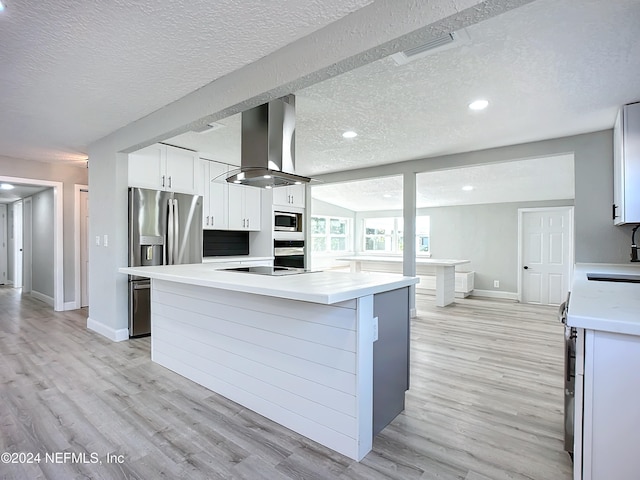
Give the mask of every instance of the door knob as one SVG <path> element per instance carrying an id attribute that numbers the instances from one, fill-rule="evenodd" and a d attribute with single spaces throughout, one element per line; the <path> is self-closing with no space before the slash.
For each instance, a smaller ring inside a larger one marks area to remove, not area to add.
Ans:
<path id="1" fill-rule="evenodd" d="M 527 269 L 529 269 L 529 267 L 527 266 L 522 267 L 526 270 Z"/>

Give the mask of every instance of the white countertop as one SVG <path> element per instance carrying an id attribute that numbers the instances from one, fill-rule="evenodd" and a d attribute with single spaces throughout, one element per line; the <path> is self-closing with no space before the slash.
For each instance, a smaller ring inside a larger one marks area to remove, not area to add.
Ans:
<path id="1" fill-rule="evenodd" d="M 418 277 L 408 277 L 397 274 L 370 272 L 351 273 L 334 271 L 305 273 L 300 275 L 272 276 L 235 272 L 221 271 L 225 264 L 203 264 L 194 264 L 139 267 L 125 267 L 118 269 L 121 273 L 181 283 L 249 293 L 324 304 L 332 304 L 373 294 L 388 291 L 418 283 Z"/>
<path id="2" fill-rule="evenodd" d="M 640 335 L 640 283 L 630 283 L 599 281 L 591 281 L 587 279 L 587 273 L 633 274 L 640 275 L 640 264 L 577 264 L 575 268 L 567 318 L 567 324 L 574 327 L 635 335 Z"/>
<path id="3" fill-rule="evenodd" d="M 263 257 L 244 255 L 238 256 L 215 256 L 203 257 L 202 263 L 219 263 L 236 262 L 240 261 L 242 262 L 261 261 L 270 261 L 274 259 L 274 256 L 267 257 Z"/>
<path id="4" fill-rule="evenodd" d="M 337 260 L 350 261 L 384 262 L 392 262 L 399 263 L 403 262 L 403 256 L 388 256 L 366 255 L 355 255 L 353 256 L 349 256 L 337 258 Z M 416 257 L 416 263 L 418 264 L 438 266 L 455 266 L 470 263 L 470 260 L 441 259 L 425 258 Z"/>

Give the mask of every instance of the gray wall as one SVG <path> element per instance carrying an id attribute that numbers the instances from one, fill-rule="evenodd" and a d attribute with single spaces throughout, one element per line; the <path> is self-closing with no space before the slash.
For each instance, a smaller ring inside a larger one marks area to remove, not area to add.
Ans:
<path id="1" fill-rule="evenodd" d="M 472 260 L 470 264 L 462 265 L 457 270 L 475 272 L 474 280 L 476 289 L 485 290 L 496 290 L 517 293 L 518 257 L 518 208 L 547 207 L 573 205 L 573 200 L 558 201 L 509 203 L 459 206 L 419 209 L 419 215 L 429 215 L 431 223 L 431 251 L 434 258 L 456 258 Z M 493 280 L 500 280 L 500 286 L 497 290 L 493 286 Z"/>
<path id="2" fill-rule="evenodd" d="M 53 244 L 54 230 L 54 204 L 53 189 L 51 188 L 32 196 L 32 290 L 53 298 L 54 296 L 54 266 L 53 262 L 54 252 Z"/>
<path id="3" fill-rule="evenodd" d="M 88 181 L 88 169 L 83 167 L 58 164 L 53 164 L 0 156 L 0 173 L 4 176 L 41 180 L 63 182 L 63 250 L 64 260 L 63 264 L 64 274 L 64 302 L 70 302 L 75 300 L 75 256 L 74 233 L 74 184 L 81 184 L 86 185 Z"/>
<path id="4" fill-rule="evenodd" d="M 431 171 L 472 165 L 511 161 L 569 153 L 574 153 L 575 177 L 574 223 L 575 227 L 575 262 L 618 263 L 625 263 L 629 262 L 631 230 L 632 226 L 614 226 L 611 216 L 611 208 L 613 200 L 613 130 L 605 130 L 597 132 L 542 141 L 471 152 L 410 161 L 368 168 L 313 176 L 318 180 L 326 183 L 347 181 L 412 172 Z"/>

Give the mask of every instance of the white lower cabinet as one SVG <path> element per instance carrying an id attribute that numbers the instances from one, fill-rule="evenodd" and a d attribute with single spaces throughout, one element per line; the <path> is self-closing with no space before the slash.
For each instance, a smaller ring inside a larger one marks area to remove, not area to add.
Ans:
<path id="1" fill-rule="evenodd" d="M 574 457 L 574 480 L 626 479 L 638 479 L 640 470 L 640 372 L 640 336 L 622 334 L 590 330 L 585 330 L 584 361 L 584 379 L 580 378 L 580 369 L 576 370 L 576 427 L 576 431 Z M 579 402 L 578 390 L 580 383 L 584 383 L 583 402 Z"/>
<path id="2" fill-rule="evenodd" d="M 249 187 L 238 185 L 228 185 L 229 217 L 229 230 L 240 230 L 259 231 L 261 228 L 261 189 L 254 187 Z"/>

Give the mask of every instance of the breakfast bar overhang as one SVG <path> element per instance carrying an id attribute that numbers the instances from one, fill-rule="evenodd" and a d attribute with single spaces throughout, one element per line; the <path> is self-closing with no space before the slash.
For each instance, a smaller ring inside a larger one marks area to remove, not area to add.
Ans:
<path id="1" fill-rule="evenodd" d="M 151 278 L 151 350 L 152 360 L 282 425 L 355 460 L 361 460 L 372 448 L 373 437 L 404 409 L 404 393 L 409 387 L 409 287 L 417 283 L 417 278 L 391 274 L 331 272 L 316 272 L 285 276 L 265 276 L 219 270 L 220 266 L 200 264 L 168 266 L 121 268 L 119 272 Z"/>

